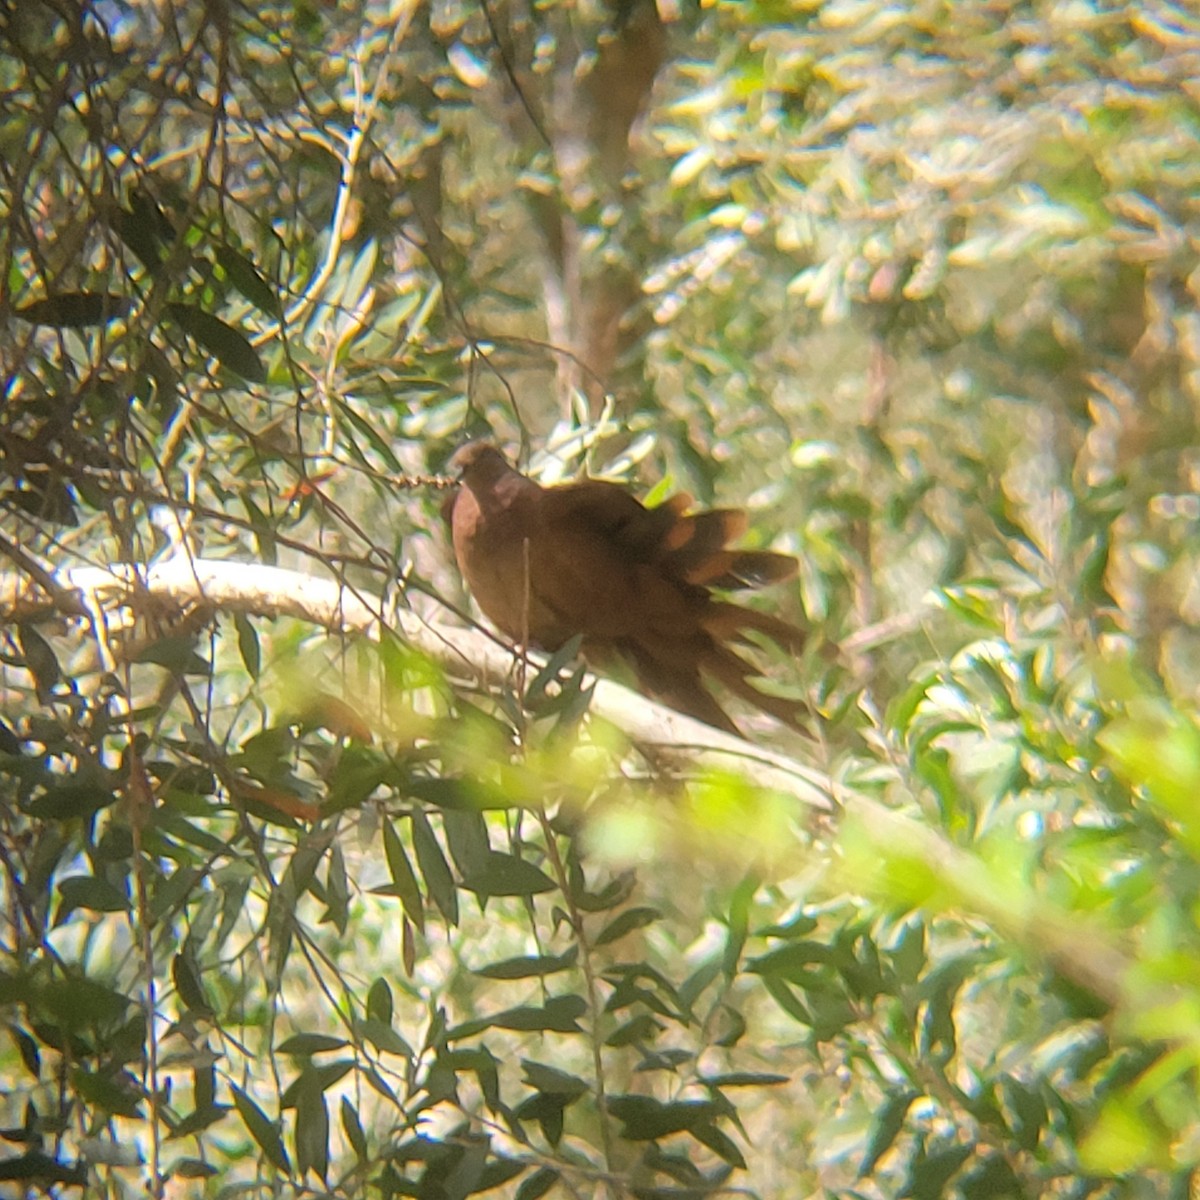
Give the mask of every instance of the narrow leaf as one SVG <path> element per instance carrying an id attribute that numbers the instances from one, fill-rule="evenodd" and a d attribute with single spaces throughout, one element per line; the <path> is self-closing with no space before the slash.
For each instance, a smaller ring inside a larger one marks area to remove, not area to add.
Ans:
<path id="1" fill-rule="evenodd" d="M 560 956 L 524 956 L 505 960 L 476 969 L 473 973 L 485 978 L 508 980 L 535 977 L 542 977 L 571 967 L 577 959 L 578 947 L 572 946 Z"/>
<path id="2" fill-rule="evenodd" d="M 413 841 L 419 867 L 430 894 L 446 921 L 454 927 L 458 924 L 459 916 L 457 892 L 448 864 L 427 817 L 421 809 L 415 809 L 412 816 Z"/>
<path id="3" fill-rule="evenodd" d="M 596 938 L 595 945 L 600 946 L 613 942 L 633 931 L 651 924 L 662 915 L 657 909 L 646 906 L 630 908 L 613 919 Z"/>
<path id="4" fill-rule="evenodd" d="M 134 306 L 132 300 L 118 294 L 94 292 L 71 292 L 56 294 L 14 309 L 14 315 L 29 323 L 64 328 L 79 328 L 96 325 L 127 316 Z"/>
<path id="5" fill-rule="evenodd" d="M 269 316 L 279 316 L 281 309 L 276 292 L 260 273 L 251 260 L 227 244 L 216 246 L 214 252 L 217 261 L 234 287 L 251 303 Z"/>
<path id="6" fill-rule="evenodd" d="M 256 350 L 243 334 L 216 316 L 194 306 L 173 302 L 165 306 L 166 313 L 205 350 L 231 371 L 250 382 L 261 382 L 265 380 L 266 372 Z"/>
<path id="7" fill-rule="evenodd" d="M 385 853 L 395 890 L 401 901 L 405 912 L 419 931 L 424 932 L 424 916 L 422 899 L 416 877 L 400 836 L 390 821 L 384 821 L 383 832 Z"/>
<path id="8" fill-rule="evenodd" d="M 271 1164 L 284 1173 L 291 1173 L 291 1164 L 276 1126 L 250 1096 L 235 1085 L 231 1085 L 235 1104 L 249 1133 Z"/>

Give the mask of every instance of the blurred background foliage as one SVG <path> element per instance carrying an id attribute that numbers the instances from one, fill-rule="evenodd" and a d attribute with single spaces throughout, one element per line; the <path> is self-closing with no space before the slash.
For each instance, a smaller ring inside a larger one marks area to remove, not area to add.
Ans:
<path id="1" fill-rule="evenodd" d="M 755 537 L 800 556 L 800 581 L 774 603 L 813 632 L 802 661 L 772 663 L 775 680 L 810 697 L 816 740 L 782 747 L 828 772 L 840 813 L 816 817 L 794 797 L 665 765 L 583 716 L 588 693 L 573 671 L 489 689 L 468 670 L 447 675 L 398 639 L 367 645 L 270 613 L 150 605 L 108 630 L 66 601 L 8 607 L 1 642 L 0 1192 L 244 1196 L 701 1196 L 728 1190 L 835 1197 L 1189 1197 L 1200 1158 L 1200 729 L 1200 480 L 1200 18 L 1185 2 L 782 0 L 463 0 L 269 4 L 32 0 L 0 9 L 1 546 L 7 574 L 39 585 L 72 567 L 147 562 L 184 544 L 203 556 L 333 578 L 431 619 L 465 609 L 431 488 L 408 488 L 467 437 L 490 432 L 548 481 L 582 470 L 751 508 Z"/>

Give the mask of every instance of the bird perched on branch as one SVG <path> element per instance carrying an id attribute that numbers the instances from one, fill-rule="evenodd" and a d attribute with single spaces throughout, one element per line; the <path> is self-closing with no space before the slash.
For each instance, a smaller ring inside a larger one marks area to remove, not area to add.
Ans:
<path id="1" fill-rule="evenodd" d="M 631 667 L 643 689 L 672 707 L 732 734 L 740 731 L 706 687 L 708 678 L 793 729 L 803 730 L 797 703 L 761 692 L 752 682 L 761 672 L 732 647 L 754 645 L 750 634 L 759 634 L 787 650 L 799 651 L 805 633 L 775 616 L 718 599 L 712 591 L 757 588 L 794 576 L 797 561 L 781 553 L 727 548 L 748 527 L 744 512 L 728 509 L 692 512 L 692 497 L 680 493 L 649 509 L 619 485 L 594 479 L 545 488 L 515 470 L 493 444 L 476 440 L 461 447 L 449 461 L 461 484 L 444 505 L 458 566 L 480 609 L 511 639 L 552 652 L 579 634 L 583 658 L 600 670 L 621 661 Z"/>

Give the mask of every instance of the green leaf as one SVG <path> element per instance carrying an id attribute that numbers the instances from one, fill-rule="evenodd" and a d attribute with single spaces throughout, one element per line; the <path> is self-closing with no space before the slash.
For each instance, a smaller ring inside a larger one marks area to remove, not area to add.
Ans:
<path id="1" fill-rule="evenodd" d="M 296 1057 L 305 1057 L 346 1047 L 349 1043 L 344 1039 L 316 1033 L 298 1033 L 284 1040 L 277 1048 L 280 1053 Z"/>
<path id="2" fill-rule="evenodd" d="M 799 997 L 794 993 L 789 985 L 781 979 L 773 976 L 764 976 L 764 985 L 768 992 L 786 1013 L 799 1023 L 811 1027 L 813 1023 L 813 1017 Z"/>
<path id="3" fill-rule="evenodd" d="M 728 933 L 722 959 L 722 968 L 726 976 L 732 978 L 736 971 L 749 929 L 749 916 L 755 894 L 758 888 L 758 879 L 753 876 L 749 876 L 738 885 L 731 899 L 728 921 Z"/>
<path id="4" fill-rule="evenodd" d="M 81 1067 L 75 1067 L 71 1074 L 72 1085 L 82 1099 L 112 1115 L 135 1119 L 142 1118 L 142 1093 L 135 1080 L 126 1071 L 106 1072 L 94 1072 Z"/>
<path id="5" fill-rule="evenodd" d="M 911 985 L 916 982 L 926 963 L 926 928 L 924 922 L 918 919 L 913 919 L 906 922 L 891 951 L 892 964 L 898 979 L 903 983 Z"/>
<path id="6" fill-rule="evenodd" d="M 61 879 L 57 885 L 62 901 L 57 916 L 57 923 L 61 923 L 71 912 L 78 908 L 99 912 L 123 912 L 129 909 L 129 899 L 125 892 L 106 880 L 93 876 L 69 876 Z"/>
<path id="7" fill-rule="evenodd" d="M 42 820 L 66 820 L 72 818 L 90 818 L 100 810 L 115 803 L 117 799 L 116 794 L 93 783 L 79 780 L 67 782 L 49 789 L 41 796 L 30 802 L 27 808 L 28 814 Z"/>
<path id="8" fill-rule="evenodd" d="M 368 992 L 366 1009 L 368 1017 L 387 1025 L 391 1024 L 393 1016 L 393 998 L 390 986 L 384 978 L 380 977 L 374 981 Z"/>
<path id="9" fill-rule="evenodd" d="M 482 1017 L 465 1023 L 447 1032 L 447 1039 L 455 1040 L 474 1035 L 488 1028 L 495 1028 L 515 1030 L 572 1033 L 582 1032 L 577 1020 L 588 1008 L 582 997 L 572 995 L 548 998 L 544 1007 L 521 1006 L 505 1010 L 488 1017 Z"/>
<path id="10" fill-rule="evenodd" d="M 588 892 L 581 888 L 572 892 L 575 902 L 582 911 L 591 913 L 610 910 L 617 907 L 626 901 L 632 893 L 636 884 L 636 875 L 631 871 L 625 871 L 613 879 L 597 892 Z"/>
<path id="11" fill-rule="evenodd" d="M 184 635 L 160 637 L 138 648 L 131 658 L 135 662 L 162 666 L 175 673 L 207 676 L 211 671 L 211 664 L 196 653 L 193 635 Z"/>
<path id="12" fill-rule="evenodd" d="M 295 1140 L 297 1167 L 302 1176 L 310 1170 L 324 1181 L 328 1173 L 329 1157 L 329 1115 L 322 1082 L 317 1072 L 307 1067 L 301 1075 L 296 1107 Z"/>
<path id="13" fill-rule="evenodd" d="M 412 816 L 413 841 L 418 863 L 430 894 L 448 924 L 457 926 L 459 919 L 457 892 L 448 864 L 428 819 L 422 810 L 414 809 Z"/>
<path id="14" fill-rule="evenodd" d="M 52 1157 L 37 1149 L 18 1155 L 0 1160 L 0 1181 L 27 1183 L 31 1186 L 20 1190 L 24 1194 L 35 1189 L 41 1191 L 55 1184 L 86 1189 L 88 1185 L 88 1168 L 84 1162 L 73 1164 Z"/>
<path id="15" fill-rule="evenodd" d="M 1017 1145 L 1022 1149 L 1031 1153 L 1036 1150 L 1041 1137 L 1042 1130 L 1048 1119 L 1048 1112 L 1045 1100 L 1038 1089 L 1008 1074 L 1001 1076 L 999 1083 L 1005 1105 L 1010 1115 L 1009 1123 Z"/>
<path id="16" fill-rule="evenodd" d="M 424 917 L 423 904 L 417 880 L 402 841 L 392 822 L 385 821 L 383 827 L 384 849 L 395 891 L 399 897 L 406 914 L 420 932 L 424 933 Z"/>
<path id="17" fill-rule="evenodd" d="M 404 473 L 404 468 L 397 458 L 389 441 L 373 424 L 356 411 L 353 406 L 337 401 L 336 406 L 339 417 L 347 420 L 368 442 L 378 455 L 387 469 L 398 475 Z"/>
<path id="18" fill-rule="evenodd" d="M 785 979 L 802 986 L 813 979 L 813 968 L 832 964 L 835 956 L 830 946 L 814 941 L 797 941 L 785 945 L 764 955 L 753 958 L 745 964 L 746 973 Z"/>
<path id="19" fill-rule="evenodd" d="M 198 970 L 194 961 L 189 953 L 180 950 L 172 959 L 172 977 L 180 998 L 189 1011 L 202 1016 L 210 1016 L 214 1013 L 204 991 Z"/>
<path id="20" fill-rule="evenodd" d="M 629 908 L 611 921 L 597 937 L 594 944 L 600 946 L 613 942 L 633 931 L 651 924 L 662 916 L 658 909 L 647 906 Z"/>
<path id="21" fill-rule="evenodd" d="M 901 1197 L 910 1197 L 914 1200 L 940 1200 L 944 1193 L 945 1186 L 975 1150 L 972 1146 L 956 1145 L 926 1157 L 920 1157 L 911 1167 L 900 1193 Z"/>
<path id="22" fill-rule="evenodd" d="M 624 1124 L 623 1135 L 631 1141 L 655 1140 L 673 1133 L 686 1131 L 694 1133 L 699 1128 L 707 1129 L 720 1114 L 719 1105 L 707 1100 L 662 1102 L 651 1097 L 640 1095 L 617 1095 L 609 1098 L 607 1104 L 609 1112 Z"/>
<path id="23" fill-rule="evenodd" d="M 665 1027 L 649 1013 L 641 1013 L 612 1032 L 605 1040 L 605 1044 L 614 1047 L 637 1044 L 654 1039 Z"/>
<path id="24" fill-rule="evenodd" d="M 121 240 L 136 256 L 150 274 L 155 274 L 162 263 L 161 248 L 169 245 L 175 241 L 176 233 L 169 220 L 155 201 L 142 188 L 135 188 L 130 196 L 128 208 L 119 208 L 114 215 L 113 227 Z"/>
<path id="25" fill-rule="evenodd" d="M 473 973 L 485 978 L 507 980 L 546 976 L 571 967 L 576 962 L 578 955 L 578 946 L 572 946 L 560 956 L 523 956 L 506 960 L 475 969 Z"/>
<path id="26" fill-rule="evenodd" d="M 964 1173 L 955 1183 L 956 1190 L 966 1200 L 1020 1200 L 1028 1194 L 1021 1181 L 1003 1153 L 996 1153 L 990 1155 Z"/>
<path id="27" fill-rule="evenodd" d="M 712 1150 L 733 1167 L 744 1170 L 747 1164 L 737 1145 L 722 1131 L 716 1125 L 701 1123 L 690 1128 L 689 1131 L 693 1137 Z"/>
<path id="28" fill-rule="evenodd" d="M 253 262 L 237 250 L 226 244 L 219 244 L 214 247 L 214 256 L 231 283 L 243 297 L 269 316 L 278 317 L 282 311 L 276 292 L 259 272 Z"/>
<path id="29" fill-rule="evenodd" d="M 225 367 L 249 382 L 264 382 L 266 372 L 256 350 L 244 335 L 213 314 L 188 304 L 170 302 L 164 306 L 164 312 L 172 319 L 202 347 Z"/>
<path id="30" fill-rule="evenodd" d="M 258 680 L 261 669 L 261 650 L 257 632 L 250 618 L 245 613 L 234 611 L 234 620 L 239 650 L 242 661 L 252 679 Z"/>
<path id="31" fill-rule="evenodd" d="M 251 1097 L 236 1085 L 231 1085 L 236 1107 L 250 1135 L 271 1164 L 284 1174 L 291 1174 L 291 1165 L 276 1124 L 268 1119 L 263 1111 Z"/>
<path id="32" fill-rule="evenodd" d="M 342 1096 L 340 1103 L 340 1114 L 343 1131 L 360 1164 L 367 1160 L 368 1149 L 366 1136 L 360 1121 L 357 1110 L 348 1097 Z"/>
<path id="33" fill-rule="evenodd" d="M 528 1059 L 521 1059 L 524 1082 L 541 1092 L 565 1097 L 569 1100 L 574 1100 L 591 1090 L 590 1085 L 577 1077 L 559 1069 Z"/>
<path id="34" fill-rule="evenodd" d="M 17 627 L 22 655 L 26 667 L 34 677 L 39 693 L 49 693 L 63 676 L 55 654 L 50 645 L 29 622 L 20 622 Z"/>
<path id="35" fill-rule="evenodd" d="M 707 1086 L 719 1088 L 777 1086 L 790 1082 L 791 1076 L 782 1074 L 749 1072 L 733 1072 L 710 1076 L 701 1076 L 700 1081 Z"/>
<path id="36" fill-rule="evenodd" d="M 560 1175 L 558 1171 L 548 1167 L 541 1167 L 522 1181 L 515 1194 L 515 1200 L 539 1200 L 544 1195 L 558 1182 Z"/>
<path id="37" fill-rule="evenodd" d="M 893 1144 L 902 1127 L 910 1106 L 919 1094 L 907 1088 L 890 1093 L 871 1124 L 866 1147 L 858 1171 L 858 1178 L 863 1178 L 871 1174 L 878 1162 Z"/>
<path id="38" fill-rule="evenodd" d="M 9 1026 L 9 1032 L 17 1047 L 23 1063 L 25 1067 L 35 1080 L 40 1078 L 40 1069 L 41 1065 L 40 1054 L 37 1042 L 24 1030 L 16 1026 Z"/>
<path id="39" fill-rule="evenodd" d="M 56 294 L 14 309 L 13 314 L 28 323 L 64 328 L 79 328 L 96 325 L 127 316 L 134 307 L 132 299 L 117 294 L 90 292 L 71 292 Z"/>
<path id="40" fill-rule="evenodd" d="M 442 823 L 451 857 L 464 881 L 485 868 L 491 851 L 486 823 L 481 813 L 467 809 L 444 808 L 441 815 Z"/>
<path id="41" fill-rule="evenodd" d="M 400 1055 L 411 1060 L 415 1057 L 412 1048 L 399 1033 L 395 1031 L 391 1024 L 368 1017 L 357 1024 L 360 1035 L 382 1052 Z"/>
<path id="42" fill-rule="evenodd" d="M 484 897 L 497 896 L 526 896 L 544 893 L 555 889 L 556 885 L 553 880 L 530 861 L 510 854 L 489 851 L 480 868 L 464 879 L 463 887 Z"/>

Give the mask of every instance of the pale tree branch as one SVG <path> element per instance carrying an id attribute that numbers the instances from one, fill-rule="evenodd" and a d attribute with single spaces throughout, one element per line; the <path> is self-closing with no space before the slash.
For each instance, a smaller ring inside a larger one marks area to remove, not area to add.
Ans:
<path id="1" fill-rule="evenodd" d="M 64 568 L 50 572 L 58 592 L 52 596 L 38 582 L 16 574 L 0 575 L 0 620 L 51 608 L 66 615 L 108 613 L 149 600 L 176 605 L 183 611 L 199 605 L 211 609 L 296 618 L 322 627 L 337 635 L 355 634 L 378 640 L 389 630 L 453 674 L 496 680 L 509 675 L 517 661 L 512 651 L 487 633 L 399 609 L 385 616 L 384 602 L 367 591 L 293 570 L 249 562 L 205 559 L 179 554 L 154 563 Z M 681 769 L 715 768 L 792 795 L 816 810 L 829 811 L 837 805 L 835 785 L 827 774 L 796 759 L 730 735 L 656 703 L 615 682 L 596 679 L 590 712 L 618 728 L 631 742 L 660 765 Z"/>

